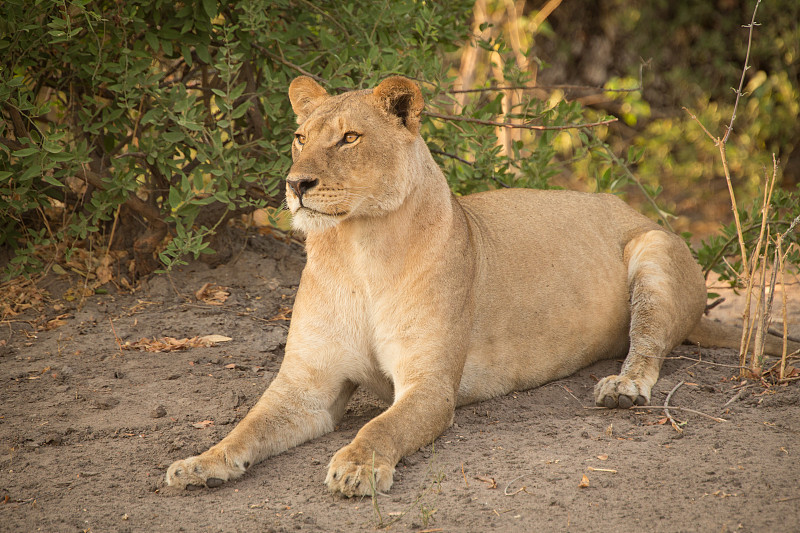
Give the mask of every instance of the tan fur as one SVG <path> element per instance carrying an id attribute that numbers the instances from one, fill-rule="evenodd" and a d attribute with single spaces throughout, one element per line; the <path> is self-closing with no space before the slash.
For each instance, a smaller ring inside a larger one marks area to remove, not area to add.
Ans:
<path id="1" fill-rule="evenodd" d="M 623 407 L 648 402 L 664 356 L 691 334 L 702 314 L 707 297 L 702 274 L 682 240 L 634 211 L 614 196 L 560 191 L 504 190 L 455 198 L 418 132 L 423 100 L 417 85 L 405 78 L 388 78 L 375 89 L 330 96 L 309 77 L 293 81 L 289 95 L 299 123 L 287 185 L 287 201 L 296 228 L 306 233 L 308 258 L 299 287 L 281 371 L 256 405 L 228 436 L 203 454 L 173 463 L 165 479 L 173 486 L 215 486 L 241 475 L 250 465 L 333 429 L 356 387 L 365 386 L 392 405 L 364 426 L 352 442 L 332 456 L 326 481 L 331 490 L 349 496 L 389 490 L 397 460 L 435 439 L 452 421 L 455 407 L 561 378 L 600 359 L 627 356 L 620 374 L 602 379 L 595 389 L 596 404 Z"/>

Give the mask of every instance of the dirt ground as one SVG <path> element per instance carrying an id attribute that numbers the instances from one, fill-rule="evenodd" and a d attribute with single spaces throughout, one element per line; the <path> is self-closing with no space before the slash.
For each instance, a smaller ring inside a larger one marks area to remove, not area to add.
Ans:
<path id="1" fill-rule="evenodd" d="M 201 452 L 227 434 L 258 398 L 280 367 L 292 303 L 304 259 L 301 251 L 265 236 L 251 236 L 236 260 L 215 270 L 195 262 L 168 276 L 155 276 L 133 292 L 116 291 L 70 301 L 62 297 L 82 281 L 76 276 L 52 275 L 42 283 L 49 293 L 44 321 L 29 313 L 3 323 L 0 338 L 0 531 L 211 531 L 413 531 L 800 531 L 800 384 L 766 387 L 733 379 L 736 363 L 734 351 L 680 346 L 667 361 L 653 393 L 653 404 L 661 404 L 673 389 L 670 404 L 725 419 L 721 422 L 684 410 L 671 411 L 683 431 L 672 428 L 661 409 L 605 410 L 590 408 L 596 378 L 618 371 L 619 361 L 602 362 L 558 382 L 456 410 L 455 424 L 433 443 L 399 463 L 390 495 L 350 500 L 330 495 L 323 484 L 328 458 L 386 406 L 360 392 L 336 431 L 252 467 L 243 478 L 215 489 L 176 492 L 163 486 L 164 471 L 174 460 Z M 160 352 L 121 349 L 120 344 L 173 337 L 161 346 L 193 345 L 192 337 L 211 334 L 232 338 L 212 346 Z M 213 285 L 205 300 L 194 295 L 207 282 L 227 287 L 215 303 Z"/>

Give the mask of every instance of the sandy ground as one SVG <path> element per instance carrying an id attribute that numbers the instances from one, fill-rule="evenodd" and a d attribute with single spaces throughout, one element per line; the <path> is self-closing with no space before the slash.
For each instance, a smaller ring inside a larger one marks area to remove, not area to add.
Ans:
<path id="1" fill-rule="evenodd" d="M 683 432 L 672 427 L 661 410 L 602 410 L 591 408 L 595 379 L 617 371 L 619 361 L 602 362 L 559 382 L 458 409 L 454 425 L 432 444 L 401 461 L 390 495 L 350 500 L 328 494 L 323 482 L 329 457 L 386 406 L 359 392 L 336 431 L 257 465 L 240 480 L 215 489 L 176 492 L 163 486 L 164 469 L 174 460 L 199 453 L 228 433 L 265 389 L 281 364 L 290 309 L 304 259 L 301 252 L 267 237 L 253 236 L 236 260 L 215 270 L 196 262 L 169 276 L 156 276 L 131 293 L 117 291 L 68 302 L 61 297 L 81 279 L 64 275 L 44 280 L 50 296 L 43 320 L 23 314 L 1 324 L 0 342 L 0 531 L 343 531 L 665 531 L 800 531 L 800 385 L 766 387 L 733 379 L 738 371 L 726 366 L 737 363 L 734 351 L 680 346 L 666 362 L 652 400 L 659 405 L 677 385 L 669 404 L 725 419 L 721 422 L 683 410 L 672 411 Z M 172 337 L 177 341 L 210 334 L 232 338 L 217 345 L 165 352 L 121 350 L 118 343 Z M 218 306 L 196 298 L 194 293 L 208 282 L 227 287 L 228 299 Z"/>

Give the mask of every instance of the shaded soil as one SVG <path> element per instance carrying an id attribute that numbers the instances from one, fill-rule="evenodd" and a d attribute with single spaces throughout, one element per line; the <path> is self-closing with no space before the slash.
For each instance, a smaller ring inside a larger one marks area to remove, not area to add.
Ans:
<path id="1" fill-rule="evenodd" d="M 562 381 L 458 409 L 454 425 L 433 443 L 401 461 L 389 496 L 349 500 L 329 494 L 323 484 L 328 459 L 385 406 L 376 399 L 359 392 L 335 432 L 260 463 L 240 480 L 215 489 L 179 492 L 163 487 L 164 470 L 174 460 L 201 452 L 227 434 L 258 398 L 280 367 L 288 324 L 286 320 L 304 260 L 302 252 L 266 237 L 255 236 L 233 261 L 214 270 L 195 262 L 169 276 L 154 277 L 134 292 L 91 296 L 82 302 L 59 299 L 81 279 L 55 275 L 44 282 L 53 299 L 48 303 L 47 318 L 68 314 L 48 329 L 37 329 L 32 317 L 21 315 L 1 325 L 0 354 L 0 531 L 372 531 L 384 525 L 390 531 L 797 531 L 800 526 L 800 386 L 769 387 L 732 380 L 737 370 L 724 366 L 737 363 L 734 351 L 680 346 L 673 354 L 677 358 L 666 361 L 652 399 L 659 405 L 678 383 L 670 404 L 726 419 L 722 423 L 685 411 L 672 411 L 684 431 L 673 429 L 660 410 L 612 411 L 590 408 L 595 379 L 617 371 L 620 362 L 601 362 Z M 180 339 L 215 333 L 233 338 L 212 347 L 158 353 L 121 349 L 118 344 L 168 336 Z M 196 300 L 194 293 L 209 281 L 228 288 L 229 298 L 220 306 Z"/>

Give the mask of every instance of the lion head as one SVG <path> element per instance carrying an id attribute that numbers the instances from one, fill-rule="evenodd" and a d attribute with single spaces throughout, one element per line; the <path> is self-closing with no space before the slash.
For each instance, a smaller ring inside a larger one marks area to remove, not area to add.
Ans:
<path id="1" fill-rule="evenodd" d="M 361 217 L 374 217 L 398 209 L 413 187 L 415 168 L 420 161 L 419 143 L 424 144 L 419 136 L 420 117 L 424 103 L 419 87 L 414 82 L 402 77 L 389 77 L 373 90 L 353 91 L 331 97 L 314 79 L 304 76 L 294 79 L 289 88 L 289 97 L 299 123 L 292 146 L 293 164 L 287 177 L 286 193 L 287 203 L 293 217 L 293 227 L 306 233 L 323 231 L 345 220 Z"/>

